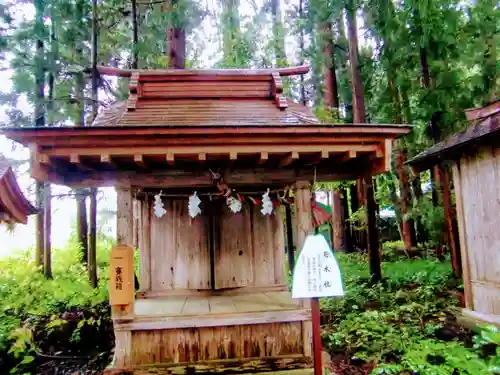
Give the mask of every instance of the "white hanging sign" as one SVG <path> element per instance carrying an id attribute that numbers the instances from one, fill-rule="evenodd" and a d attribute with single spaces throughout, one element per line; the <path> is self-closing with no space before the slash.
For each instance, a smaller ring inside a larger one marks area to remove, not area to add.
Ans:
<path id="1" fill-rule="evenodd" d="M 307 237 L 296 264 L 293 275 L 292 298 L 304 298 L 323 297 L 342 296 L 344 295 L 340 270 L 335 258 L 333 252 L 323 236 L 319 235 L 310 235 Z"/>

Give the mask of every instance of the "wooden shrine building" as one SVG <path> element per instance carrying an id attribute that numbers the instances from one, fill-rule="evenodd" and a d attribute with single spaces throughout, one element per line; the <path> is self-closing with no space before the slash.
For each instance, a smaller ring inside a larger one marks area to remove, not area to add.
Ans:
<path id="1" fill-rule="evenodd" d="M 500 221 L 500 99 L 484 107 L 467 110 L 466 115 L 469 122 L 468 129 L 453 135 L 418 155 L 408 163 L 417 171 L 428 169 L 441 162 L 450 162 L 453 170 L 453 178 L 461 254 L 465 301 L 464 315 L 483 322 L 500 325 L 500 233 L 498 229 Z"/>
<path id="2" fill-rule="evenodd" d="M 113 307 L 116 347 L 113 368 L 140 372 L 140 367 L 162 364 L 162 368 L 183 367 L 194 373 L 224 368 L 228 372 L 289 369 L 311 367 L 311 314 L 309 300 L 292 300 L 285 272 L 284 226 L 279 204 L 296 203 L 297 248 L 301 247 L 306 236 L 312 232 L 311 205 L 311 186 L 313 182 L 352 179 L 390 170 L 392 140 L 410 131 L 408 126 L 361 124 L 321 124 L 309 109 L 284 97 L 282 76 L 307 73 L 307 66 L 269 70 L 182 70 L 118 71 L 119 75 L 130 75 L 129 98 L 102 111 L 90 128 L 73 127 L 7 130 L 5 135 L 32 148 L 32 173 L 35 178 L 74 187 L 115 186 L 118 192 L 117 235 L 119 243 L 132 246 L 137 241 L 139 250 L 140 289 L 131 303 Z M 197 207 L 194 192 L 200 200 L 198 215 L 193 218 L 188 214 Z M 267 191 L 273 205 L 270 212 L 264 209 Z M 105 67 L 100 73 L 110 73 Z"/>
<path id="3" fill-rule="evenodd" d="M 27 224 L 27 216 L 37 213 L 36 209 L 25 197 L 17 183 L 14 173 L 8 163 L 0 159 L 0 223 L 15 224 L 13 223 Z"/>

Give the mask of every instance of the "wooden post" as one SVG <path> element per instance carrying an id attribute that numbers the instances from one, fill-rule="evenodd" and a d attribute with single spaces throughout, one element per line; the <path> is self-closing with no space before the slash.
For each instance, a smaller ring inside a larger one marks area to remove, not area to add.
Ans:
<path id="1" fill-rule="evenodd" d="M 43 215 L 44 219 L 44 252 L 43 250 L 44 258 L 44 274 L 46 278 L 52 278 L 51 255 L 51 187 L 49 183 L 45 183 L 44 190 L 44 211 Z"/>
<path id="2" fill-rule="evenodd" d="M 305 181 L 298 181 L 296 184 L 296 211 L 297 233 L 297 250 L 302 248 L 308 235 L 313 233 L 313 222 L 311 200 L 311 192 L 309 182 Z M 310 337 L 311 329 L 313 338 L 313 352 L 315 375 L 322 375 L 321 338 L 320 326 L 319 301 L 317 298 L 310 300 L 303 300 L 304 308 L 311 307 L 312 317 L 312 323 L 307 321 L 303 323 L 303 334 L 304 355 L 309 355 L 311 346 Z"/>
<path id="3" fill-rule="evenodd" d="M 44 249 L 45 245 L 44 234 L 45 233 L 44 226 L 44 208 L 43 210 L 44 202 L 44 182 L 36 180 L 36 206 L 39 211 L 36 215 L 36 243 L 35 247 L 36 251 L 35 260 L 37 266 L 43 266 L 44 260 Z"/>
<path id="4" fill-rule="evenodd" d="M 460 244 L 458 238 L 458 230 L 457 223 L 455 219 L 456 217 L 451 200 L 451 188 L 443 189 L 443 205 L 446 229 L 448 233 L 448 242 L 450 249 L 453 270 L 456 278 L 462 278 L 462 267 L 460 249 Z M 442 171 L 442 178 L 443 186 L 448 186 L 451 184 L 450 171 L 448 167 L 444 165 Z"/>
<path id="5" fill-rule="evenodd" d="M 322 362 L 322 344 L 320 322 L 320 309 L 319 298 L 315 297 L 311 299 L 312 324 L 313 344 L 314 368 L 314 375 L 323 375 Z"/>
<path id="6" fill-rule="evenodd" d="M 140 265 L 140 291 L 147 291 L 151 290 L 151 224 L 150 220 L 151 214 L 151 206 L 148 197 L 139 203 L 140 210 L 139 225 L 139 239 Z"/>
<path id="7" fill-rule="evenodd" d="M 381 280 L 382 276 L 381 267 L 381 258 L 379 248 L 378 232 L 376 220 L 376 204 L 374 196 L 372 176 L 368 175 L 363 178 L 365 206 L 367 216 L 368 236 L 368 249 L 370 269 L 371 277 L 373 282 L 377 282 Z"/>
<path id="8" fill-rule="evenodd" d="M 96 230 L 97 208 L 97 188 L 91 188 L 90 193 L 90 204 L 89 208 L 90 214 L 89 222 L 88 251 L 88 272 L 89 280 L 93 288 L 97 288 L 98 284 L 97 273 L 96 248 Z"/>
<path id="9" fill-rule="evenodd" d="M 122 189 L 117 188 L 117 243 L 126 245 L 133 246 L 133 202 L 132 195 L 130 190 Z"/>
<path id="10" fill-rule="evenodd" d="M 294 245 L 292 217 L 292 211 L 290 205 L 286 204 L 285 207 L 285 220 L 286 224 L 287 246 L 287 251 L 289 270 L 293 274 L 294 265 L 295 261 L 294 254 Z"/>
<path id="11" fill-rule="evenodd" d="M 82 251 L 82 262 L 87 265 L 88 261 L 88 223 L 87 219 L 86 196 L 87 192 L 86 189 L 76 189 L 75 191 L 77 195 L 76 199 L 77 207 L 77 232 L 78 240 L 80 244 Z"/>
<path id="12" fill-rule="evenodd" d="M 465 307 L 470 310 L 473 310 L 473 300 L 471 276 L 468 244 L 467 237 L 467 233 L 465 221 L 464 203 L 463 178 L 460 166 L 461 161 L 457 160 L 452 165 L 453 176 L 455 195 L 456 199 L 457 217 L 459 233 L 462 267 L 462 275 L 464 287 Z"/>
<path id="13" fill-rule="evenodd" d="M 131 189 L 123 189 L 117 188 L 117 245 L 126 245 L 132 247 L 133 241 L 133 201 Z M 112 316 L 121 318 L 128 317 L 133 318 L 133 302 L 132 304 L 117 306 L 112 306 Z"/>

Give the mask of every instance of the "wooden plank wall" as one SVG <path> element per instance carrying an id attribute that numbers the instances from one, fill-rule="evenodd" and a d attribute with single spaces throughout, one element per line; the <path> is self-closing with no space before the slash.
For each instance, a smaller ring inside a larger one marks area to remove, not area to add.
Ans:
<path id="1" fill-rule="evenodd" d="M 215 289 L 219 289 L 252 286 L 268 286 L 285 284 L 286 280 L 284 267 L 285 249 L 284 227 L 281 211 L 277 208 L 272 216 L 263 216 L 260 212 L 260 206 L 247 206 L 239 213 L 233 215 L 223 201 L 214 201 L 211 207 L 202 208 L 202 214 L 192 220 L 188 215 L 187 200 L 164 199 L 164 206 L 167 212 L 162 218 L 157 218 L 153 213 L 151 200 L 140 201 L 137 206 L 139 211 L 137 215 L 139 230 L 141 291 L 161 292 L 178 289 L 212 289 L 211 280 L 210 249 L 213 245 Z M 213 236 L 209 233 L 212 229 L 215 232 Z"/>
<path id="2" fill-rule="evenodd" d="M 280 210 L 276 210 L 272 216 L 263 216 L 260 212 L 260 206 L 254 205 L 235 215 L 225 206 L 221 207 L 220 224 L 220 245 L 215 247 L 215 272 L 216 288 L 240 287 L 245 286 L 263 286 L 281 284 L 285 284 L 284 255 L 285 245 L 284 228 Z"/>
<path id="3" fill-rule="evenodd" d="M 205 216 L 199 216 L 193 220 L 188 216 L 187 200 L 164 200 L 164 208 L 168 211 L 163 217 L 158 218 L 153 214 L 152 209 L 148 209 L 149 213 L 150 239 L 151 246 L 150 253 L 151 291 L 159 291 L 177 289 L 211 289 L 210 273 L 209 218 Z M 144 237 L 148 236 L 146 224 L 142 228 Z M 147 209 L 144 201 L 143 206 Z M 141 248 L 141 258 L 143 253 Z"/>
<path id="4" fill-rule="evenodd" d="M 500 233 L 498 229 L 500 222 L 500 148 L 483 147 L 474 155 L 464 156 L 455 165 L 453 169 L 461 247 L 463 263 L 466 307 L 482 314 L 500 315 Z"/>
<path id="5" fill-rule="evenodd" d="M 124 359 L 127 365 L 142 365 L 156 363 L 172 363 L 193 362 L 226 359 L 238 359 L 283 356 L 297 354 L 303 354 L 302 339 L 302 330 L 300 322 L 291 322 L 289 323 L 274 323 L 258 325 L 245 325 L 167 330 L 132 331 L 132 350 L 131 355 L 128 359 Z"/>

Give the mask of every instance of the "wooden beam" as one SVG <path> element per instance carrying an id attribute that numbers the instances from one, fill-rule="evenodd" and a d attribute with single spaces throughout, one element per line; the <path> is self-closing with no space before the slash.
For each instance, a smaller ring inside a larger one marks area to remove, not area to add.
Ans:
<path id="1" fill-rule="evenodd" d="M 168 161 L 174 161 L 174 154 L 191 155 L 198 155 L 199 153 L 214 154 L 228 153 L 235 152 L 239 154 L 257 154 L 264 151 L 270 153 L 318 153 L 324 151 L 332 153 L 338 153 L 350 151 L 363 152 L 376 152 L 378 149 L 381 155 L 380 144 L 336 144 L 324 145 L 296 144 L 252 145 L 239 145 L 215 146 L 211 145 L 201 146 L 178 146 L 170 147 L 166 157 Z M 128 147 L 95 147 L 91 148 L 77 147 L 62 147 L 54 149 L 50 151 L 50 156 L 68 156 L 74 153 L 84 156 L 103 156 L 110 160 L 110 155 L 117 156 L 130 156 L 135 154 L 152 155 L 165 155 L 165 148 L 156 146 L 152 147 L 136 147 L 132 149 Z"/>
<path id="2" fill-rule="evenodd" d="M 175 154 L 171 152 L 170 152 L 166 154 L 166 160 L 169 165 L 173 167 L 175 167 Z"/>
<path id="3" fill-rule="evenodd" d="M 232 325 L 253 324 L 265 324 L 267 323 L 304 321 L 310 319 L 310 311 L 297 306 L 297 310 L 252 312 L 225 314 L 209 314 L 201 316 L 191 315 L 193 316 L 177 316 L 165 318 L 152 319 L 149 317 L 145 319 L 136 316 L 133 322 L 126 322 L 122 323 L 118 320 L 114 320 L 114 326 L 116 331 L 171 329 L 176 329 L 188 327 L 196 328 L 207 327 L 216 327 Z"/>
<path id="4" fill-rule="evenodd" d="M 384 168 L 386 172 L 390 171 L 392 166 L 391 162 L 392 158 L 393 140 L 391 139 L 386 139 L 384 142 Z"/>
<path id="5" fill-rule="evenodd" d="M 357 152 L 353 150 L 350 150 L 340 158 L 339 162 L 344 162 L 348 161 L 357 157 Z"/>
<path id="6" fill-rule="evenodd" d="M 238 153 L 235 151 L 231 152 L 230 153 L 230 160 L 232 161 L 236 161 L 238 157 Z"/>
<path id="7" fill-rule="evenodd" d="M 146 164 L 143 159 L 143 155 L 141 154 L 135 154 L 134 157 L 134 161 L 138 167 L 145 169 L 146 168 L 147 168 Z"/>
<path id="8" fill-rule="evenodd" d="M 258 162 L 259 165 L 262 165 L 267 162 L 268 158 L 268 152 L 267 152 L 263 151 L 265 152 L 260 152 L 260 156 Z"/>
<path id="9" fill-rule="evenodd" d="M 100 162 L 116 169 L 117 169 L 117 167 L 115 163 L 113 161 L 110 155 L 111 154 L 101 154 L 100 157 Z"/>
<path id="10" fill-rule="evenodd" d="M 280 167 L 284 167 L 289 165 L 296 160 L 299 159 L 299 153 L 296 151 L 294 151 L 292 152 L 280 161 Z"/>
<path id="11" fill-rule="evenodd" d="M 80 155 L 76 154 L 72 154 L 71 156 L 70 154 L 70 163 L 73 164 L 82 170 L 87 171 L 94 171 L 95 169 L 89 166 L 81 160 L 81 159 Z"/>
<path id="12" fill-rule="evenodd" d="M 314 156 L 312 160 L 308 163 L 305 165 L 308 166 L 315 165 L 321 162 L 321 161 L 329 159 L 329 152 L 324 150 L 314 155 Z"/>
<path id="13" fill-rule="evenodd" d="M 152 187 L 165 188 L 163 187 L 177 188 L 190 187 L 194 188 L 213 187 L 213 182 L 210 174 L 202 171 L 193 172 L 173 170 L 165 170 L 154 172 L 138 172 L 108 171 L 89 173 L 76 173 L 66 176 L 62 184 L 72 187 L 93 187 L 116 186 Z M 371 162 L 361 163 L 356 161 L 357 165 L 351 166 L 348 171 L 342 166 L 330 166 L 322 168 L 303 168 L 299 170 L 279 168 L 275 169 L 264 168 L 246 169 L 236 169 L 224 175 L 224 181 L 230 185 L 255 185 L 278 184 L 292 184 L 299 178 L 310 180 L 325 181 L 352 180 L 371 170 Z M 58 174 L 58 178 L 62 179 Z"/>
<path id="14" fill-rule="evenodd" d="M 198 127 L 119 127 L 89 127 L 85 128 L 77 127 L 18 128 L 2 129 L 0 133 L 13 140 L 27 146 L 36 143 L 38 147 L 49 146 L 65 146 L 69 147 L 80 146 L 95 147 L 100 144 L 107 147 L 114 146 L 155 145 L 159 146 L 174 145 L 178 142 L 192 144 L 198 142 L 213 142 L 213 136 L 223 139 L 229 139 L 234 143 L 249 143 L 249 136 L 257 143 L 266 143 L 270 144 L 283 143 L 283 140 L 294 142 L 301 142 L 307 136 L 307 143 L 379 142 L 386 138 L 396 138 L 410 132 L 410 126 L 382 124 L 337 124 L 331 125 L 316 124 L 318 125 L 300 126 L 246 127 L 236 126 Z"/>
<path id="15" fill-rule="evenodd" d="M 466 117 L 468 121 L 472 121 L 484 118 L 490 116 L 491 116 L 496 113 L 500 110 L 500 100 L 498 100 L 484 107 L 480 108 L 476 108 L 466 109 L 465 111 Z"/>
<path id="16" fill-rule="evenodd" d="M 102 66 L 96 67 L 101 75 L 107 75 L 123 77 L 131 77 L 133 73 L 138 73 L 144 76 L 181 76 L 185 77 L 196 76 L 208 77 L 213 76 L 248 76 L 252 77 L 262 75 L 269 75 L 269 79 L 272 73 L 277 73 L 283 76 L 299 75 L 308 73 L 310 69 L 308 65 L 299 65 L 299 66 L 279 68 L 263 69 L 184 69 L 180 70 L 174 69 L 156 69 L 152 70 L 140 69 L 125 69 Z"/>
<path id="17" fill-rule="evenodd" d="M 206 153 L 199 153 L 198 156 L 198 161 L 200 164 L 204 164 L 206 162 L 207 158 Z"/>

